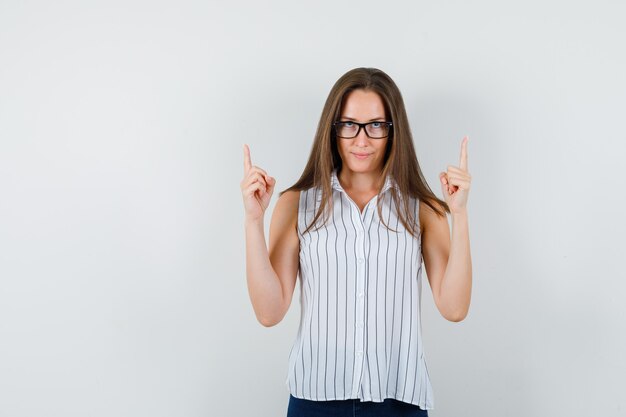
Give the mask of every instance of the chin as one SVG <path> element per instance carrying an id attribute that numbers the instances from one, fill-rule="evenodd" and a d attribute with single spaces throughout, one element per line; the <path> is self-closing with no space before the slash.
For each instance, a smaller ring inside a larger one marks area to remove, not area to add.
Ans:
<path id="1" fill-rule="evenodd" d="M 361 164 L 357 165 L 348 163 L 347 166 L 348 167 L 350 171 L 355 172 L 362 173 L 371 171 L 373 169 L 372 165 L 367 163 L 365 164 Z"/>

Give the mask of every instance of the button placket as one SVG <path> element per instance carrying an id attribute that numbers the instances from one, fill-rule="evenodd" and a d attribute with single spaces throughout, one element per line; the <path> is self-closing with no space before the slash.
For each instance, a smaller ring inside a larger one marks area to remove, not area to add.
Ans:
<path id="1" fill-rule="evenodd" d="M 356 366 L 354 371 L 353 388 L 353 393 L 356 397 L 360 389 L 362 378 L 362 374 L 364 363 L 364 338 L 365 314 L 365 275 L 366 271 L 365 258 L 365 228 L 364 219 L 355 203 L 353 209 L 359 213 L 360 222 L 358 222 L 356 241 L 357 253 L 356 275 L 357 297 L 356 301 L 357 305 L 357 316 L 355 317 L 356 335 L 357 333 L 355 344 Z M 363 212 L 367 213 L 367 205 Z"/>

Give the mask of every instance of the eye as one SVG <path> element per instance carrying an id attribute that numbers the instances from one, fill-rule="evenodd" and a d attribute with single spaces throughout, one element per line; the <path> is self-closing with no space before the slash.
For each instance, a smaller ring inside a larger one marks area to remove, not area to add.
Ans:
<path id="1" fill-rule="evenodd" d="M 353 122 L 347 121 L 346 122 L 342 122 L 344 126 L 348 127 L 352 127 L 353 126 Z"/>
<path id="2" fill-rule="evenodd" d="M 381 122 L 373 122 L 372 125 L 372 127 L 376 128 L 380 128 L 381 126 Z"/>

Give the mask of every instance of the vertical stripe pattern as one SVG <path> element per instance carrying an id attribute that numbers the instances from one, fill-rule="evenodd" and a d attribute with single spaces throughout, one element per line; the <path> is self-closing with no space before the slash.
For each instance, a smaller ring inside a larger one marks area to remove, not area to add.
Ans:
<path id="1" fill-rule="evenodd" d="M 425 410 L 434 409 L 433 392 L 425 360 L 421 334 L 421 296 L 422 274 L 421 235 L 416 239 L 402 226 L 388 189 L 396 185 L 392 178 L 386 178 L 382 194 L 382 214 L 386 223 L 398 232 L 387 229 L 377 215 L 377 195 L 369 201 L 362 212 L 342 188 L 335 170 L 332 174 L 333 214 L 322 228 L 302 233 L 311 222 L 321 201 L 321 190 L 316 187 L 300 192 L 297 229 L 300 241 L 299 269 L 301 317 L 297 334 L 289 355 L 286 385 L 293 397 L 320 401 L 354 399 L 378 402 L 391 398 L 416 405 Z M 419 201 L 411 197 L 408 203 L 419 220 Z"/>

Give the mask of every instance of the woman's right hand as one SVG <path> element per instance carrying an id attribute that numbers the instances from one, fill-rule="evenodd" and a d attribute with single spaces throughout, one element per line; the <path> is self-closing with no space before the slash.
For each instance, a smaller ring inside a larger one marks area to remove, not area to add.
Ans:
<path id="1" fill-rule="evenodd" d="M 273 193 L 276 180 L 268 175 L 264 170 L 256 166 L 252 165 L 251 161 L 250 152 L 248 145 L 244 143 L 244 177 L 240 184 L 244 203 L 246 220 L 249 221 L 255 221 L 262 218 L 266 209 L 269 205 L 270 200 Z"/>

